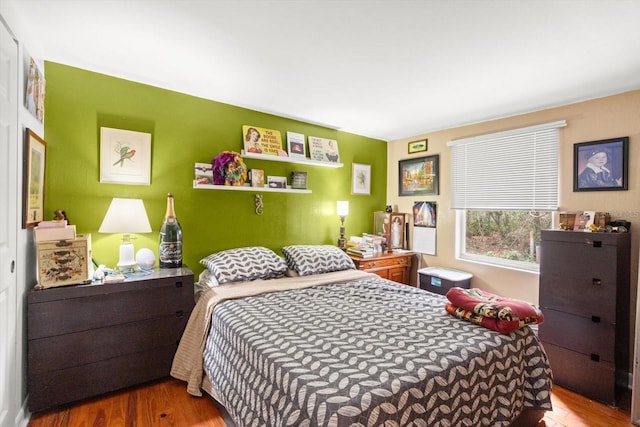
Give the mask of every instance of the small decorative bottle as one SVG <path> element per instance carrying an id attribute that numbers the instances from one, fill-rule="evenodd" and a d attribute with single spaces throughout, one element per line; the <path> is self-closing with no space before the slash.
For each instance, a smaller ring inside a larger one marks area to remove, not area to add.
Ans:
<path id="1" fill-rule="evenodd" d="M 182 234 L 181 227 L 177 219 L 174 208 L 174 200 L 173 196 L 170 192 L 167 197 L 167 206 L 165 216 L 160 231 L 159 258 L 159 264 L 160 268 L 177 268 L 182 266 Z"/>

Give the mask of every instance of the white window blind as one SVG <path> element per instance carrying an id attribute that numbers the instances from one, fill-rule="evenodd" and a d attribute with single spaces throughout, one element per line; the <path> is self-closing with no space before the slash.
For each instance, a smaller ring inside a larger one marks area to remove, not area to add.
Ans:
<path id="1" fill-rule="evenodd" d="M 535 126 L 451 141 L 447 145 L 452 148 L 452 166 L 451 205 L 453 209 L 499 210 L 556 210 L 558 206 L 558 128 L 566 126 L 565 120 Z"/>

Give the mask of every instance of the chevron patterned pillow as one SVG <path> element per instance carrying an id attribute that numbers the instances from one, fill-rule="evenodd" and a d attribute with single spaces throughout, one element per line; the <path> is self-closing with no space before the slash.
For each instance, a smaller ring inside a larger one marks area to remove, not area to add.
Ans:
<path id="1" fill-rule="evenodd" d="M 200 261 L 215 277 L 219 284 L 223 284 L 240 281 L 250 281 L 260 279 L 269 279 L 283 277 L 287 270 L 287 265 L 283 259 L 270 249 L 263 247 L 242 247 L 223 251 L 212 254 L 204 258 Z"/>
<path id="2" fill-rule="evenodd" d="M 355 265 L 349 256 L 343 251 L 336 246 L 326 245 L 292 245 L 281 248 L 290 269 L 294 270 L 301 276 L 339 271 L 351 269 L 355 269 Z"/>

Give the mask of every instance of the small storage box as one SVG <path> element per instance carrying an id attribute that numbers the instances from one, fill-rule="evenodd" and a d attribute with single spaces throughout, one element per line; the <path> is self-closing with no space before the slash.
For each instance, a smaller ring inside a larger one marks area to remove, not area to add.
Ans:
<path id="1" fill-rule="evenodd" d="M 439 267 L 426 267 L 418 270 L 419 276 L 419 288 L 443 295 L 445 295 L 450 288 L 454 287 L 469 288 L 472 274 L 456 270 Z"/>
<path id="2" fill-rule="evenodd" d="M 92 278 L 91 265 L 91 234 L 78 234 L 75 239 L 52 241 L 37 242 L 38 283 L 37 288 L 47 288 L 61 286 L 78 284 L 91 282 Z"/>

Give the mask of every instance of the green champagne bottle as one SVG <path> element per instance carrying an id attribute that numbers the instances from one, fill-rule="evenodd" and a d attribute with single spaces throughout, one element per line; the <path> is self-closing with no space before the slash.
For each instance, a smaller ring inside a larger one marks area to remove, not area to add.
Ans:
<path id="1" fill-rule="evenodd" d="M 167 197 L 167 207 L 164 219 L 160 231 L 159 258 L 159 264 L 160 268 L 177 268 L 182 266 L 182 230 L 175 213 L 173 194 L 169 193 Z"/>

